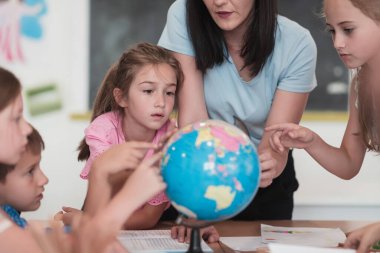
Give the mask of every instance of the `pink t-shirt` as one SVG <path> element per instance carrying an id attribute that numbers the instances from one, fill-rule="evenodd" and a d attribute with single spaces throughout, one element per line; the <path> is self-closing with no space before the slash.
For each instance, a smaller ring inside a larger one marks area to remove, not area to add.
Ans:
<path id="1" fill-rule="evenodd" d="M 95 158 L 115 144 L 120 144 L 126 141 L 122 129 L 122 118 L 119 113 L 115 112 L 109 112 L 99 116 L 93 120 L 89 126 L 85 130 L 85 140 L 90 150 L 90 156 L 87 161 L 80 175 L 80 178 L 87 179 L 90 170 L 93 162 Z M 151 205 L 158 205 L 165 202 L 170 202 L 164 192 L 158 194 L 148 202 Z M 158 130 L 152 142 L 157 144 L 162 136 L 166 133 L 169 121 Z M 147 154 L 146 154 L 144 159 L 149 157 L 153 155 L 153 150 L 148 150 Z"/>

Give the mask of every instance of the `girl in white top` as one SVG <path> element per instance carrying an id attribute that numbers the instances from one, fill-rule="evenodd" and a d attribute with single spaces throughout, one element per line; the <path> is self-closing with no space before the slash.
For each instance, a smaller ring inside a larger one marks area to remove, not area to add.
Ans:
<path id="1" fill-rule="evenodd" d="M 333 174 L 344 179 L 350 179 L 358 173 L 362 165 L 366 151 L 370 150 L 380 153 L 380 75 L 379 71 L 380 61 L 380 0 L 324 0 L 324 10 L 326 18 L 326 24 L 331 33 L 334 45 L 339 55 L 346 66 L 351 69 L 356 69 L 357 73 L 352 82 L 349 99 L 349 118 L 343 139 L 340 147 L 332 147 L 324 141 L 315 133 L 309 129 L 293 124 L 281 124 L 268 127 L 268 131 L 278 131 L 271 137 L 271 146 L 279 152 L 291 147 L 305 149 L 320 165 Z M 380 239 L 380 222 L 354 232 L 349 235 L 345 246 L 357 248 L 359 253 L 367 252 L 370 246 Z"/>

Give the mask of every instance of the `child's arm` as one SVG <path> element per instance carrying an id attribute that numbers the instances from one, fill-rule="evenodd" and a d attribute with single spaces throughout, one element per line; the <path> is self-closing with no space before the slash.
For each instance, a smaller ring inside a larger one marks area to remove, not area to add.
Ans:
<path id="1" fill-rule="evenodd" d="M 349 233 L 344 245 L 345 247 L 357 249 L 357 253 L 364 253 L 369 252 L 370 247 L 376 243 L 378 241 L 380 241 L 380 222 L 376 223 L 374 223 Z"/>
<path id="2" fill-rule="evenodd" d="M 28 230 L 23 230 L 13 224 L 4 231 L 1 232 L 0 237 L 0 252 L 24 253 L 26 252 L 35 253 L 42 253 L 42 251 L 37 243 L 29 232 Z"/>
<path id="3" fill-rule="evenodd" d="M 123 227 L 125 229 L 150 229 L 154 227 L 158 222 L 161 216 L 168 204 L 168 202 L 165 202 L 158 205 L 151 205 L 147 203 L 141 208 L 135 211 L 131 216 L 125 223 Z"/>
<path id="4" fill-rule="evenodd" d="M 112 195 L 112 186 L 109 181 L 110 176 L 117 173 L 128 174 L 127 170 L 133 170 L 139 165 L 145 154 L 147 149 L 156 149 L 157 145 L 151 143 L 139 142 L 128 142 L 123 144 L 115 145 L 101 155 L 94 161 L 89 177 L 89 181 L 88 190 L 84 206 L 84 210 L 93 216 L 97 211 L 108 203 Z"/>
<path id="5" fill-rule="evenodd" d="M 366 148 L 360 136 L 360 129 L 358 115 L 358 111 L 355 105 L 357 94 L 354 90 L 353 85 L 351 85 L 351 90 L 349 99 L 350 109 L 349 119 L 341 145 L 339 148 L 334 147 L 323 141 L 319 135 L 308 129 L 294 124 L 287 123 L 274 125 L 265 129 L 269 131 L 275 130 L 278 131 L 271 136 L 271 147 L 280 152 L 286 147 L 289 148 L 303 148 L 323 167 L 330 172 L 343 179 L 351 179 L 358 173 L 362 164 L 364 157 Z"/>
<path id="6" fill-rule="evenodd" d="M 120 229 L 125 221 L 139 208 L 155 195 L 164 190 L 166 186 L 162 179 L 157 165 L 162 156 L 162 153 L 157 153 L 142 162 L 124 185 L 122 189 L 115 195 L 107 206 L 95 215 L 94 219 L 99 219 L 106 224 L 108 228 L 116 232 Z"/>

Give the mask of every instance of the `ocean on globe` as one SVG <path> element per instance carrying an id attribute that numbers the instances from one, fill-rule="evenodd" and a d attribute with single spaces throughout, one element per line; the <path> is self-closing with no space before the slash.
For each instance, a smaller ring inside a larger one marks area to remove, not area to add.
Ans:
<path id="1" fill-rule="evenodd" d="M 258 190 L 260 177 L 260 170 L 258 157 L 255 148 L 246 134 L 239 129 L 222 121 L 214 120 L 208 120 L 186 126 L 173 135 L 164 148 L 164 156 L 162 162 L 162 176 L 167 185 L 166 193 L 174 207 L 181 213 L 190 218 L 206 221 L 218 221 L 227 219 L 236 215 L 250 203 Z"/>

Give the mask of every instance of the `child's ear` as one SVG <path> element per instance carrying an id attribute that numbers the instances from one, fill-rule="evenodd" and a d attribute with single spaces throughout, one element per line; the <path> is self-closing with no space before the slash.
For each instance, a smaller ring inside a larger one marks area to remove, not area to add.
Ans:
<path id="1" fill-rule="evenodd" d="M 127 101 L 121 89 L 117 88 L 114 88 L 113 93 L 114 98 L 116 102 L 120 107 L 124 108 L 128 106 Z"/>

